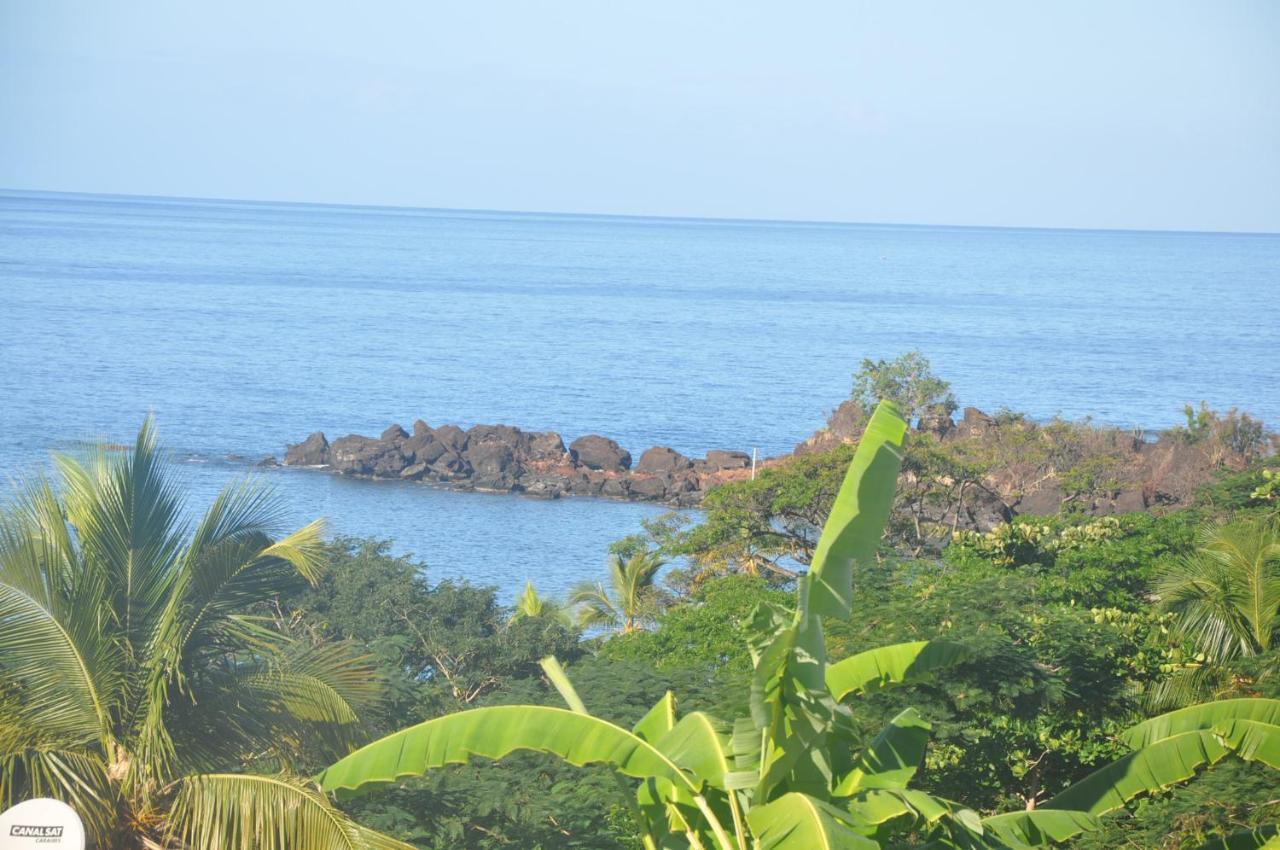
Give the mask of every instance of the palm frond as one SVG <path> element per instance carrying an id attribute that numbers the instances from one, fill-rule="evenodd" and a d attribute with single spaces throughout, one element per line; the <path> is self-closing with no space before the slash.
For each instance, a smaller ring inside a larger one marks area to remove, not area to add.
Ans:
<path id="1" fill-rule="evenodd" d="M 662 610 L 662 598 L 654 583 L 657 573 L 665 564 L 656 551 L 636 553 L 625 560 L 616 553 L 611 555 L 607 564 L 608 582 L 582 582 L 571 591 L 567 604 L 575 610 L 578 625 L 585 628 L 623 629 L 627 631 L 642 623 L 651 623 Z"/>
<path id="2" fill-rule="evenodd" d="M 88 831 L 100 844 L 110 830 L 116 803 L 115 798 L 100 751 L 82 747 L 65 747 L 43 736 L 36 736 L 28 729 L 11 725 L 0 719 L 0 811 L 22 801 L 38 797 L 48 797 L 61 800 L 72 806 L 83 820 Z"/>
<path id="3" fill-rule="evenodd" d="M 612 629 L 619 626 L 623 619 L 622 612 L 618 610 L 603 583 L 584 582 L 578 585 L 570 592 L 568 603 L 574 610 L 578 625 L 584 628 L 597 628 Z"/>
<path id="4" fill-rule="evenodd" d="M 280 533 L 284 506 L 271 489 L 253 478 L 245 478 L 228 485 L 220 492 L 204 515 L 196 529 L 187 552 L 188 559 L 199 559 L 204 552 L 230 541 L 241 541 L 257 536 L 273 537 Z"/>
<path id="5" fill-rule="evenodd" d="M 1219 663 L 1260 654 L 1274 647 L 1278 619 L 1280 615 L 1280 529 L 1272 522 L 1255 521 L 1224 525 L 1211 525 L 1202 529 L 1196 552 L 1176 562 L 1164 572 L 1157 586 L 1157 592 L 1164 607 L 1178 614 L 1178 628 L 1191 639 L 1210 662 Z"/>
<path id="6" fill-rule="evenodd" d="M 313 583 L 319 580 L 324 568 L 323 542 L 324 522 L 318 519 L 274 543 L 262 532 L 249 533 L 242 539 L 229 539 L 207 549 L 202 556 L 183 566 L 178 606 L 172 618 L 183 633 L 177 645 L 184 647 L 198 637 L 217 630 L 229 617 L 291 590 L 300 579 Z"/>
<path id="7" fill-rule="evenodd" d="M 362 742 L 366 729 L 361 716 L 379 708 L 385 700 L 386 687 L 370 656 L 357 654 L 350 645 L 341 643 L 310 646 L 294 643 L 264 656 L 250 655 L 227 659 L 206 668 L 190 682 L 189 692 L 172 695 L 166 710 L 173 725 L 183 731 L 176 745 L 184 770 L 209 771 L 232 760 L 292 768 L 308 757 L 338 758 Z"/>
<path id="8" fill-rule="evenodd" d="M 175 565 L 183 547 L 182 504 L 180 483 L 167 473 L 166 459 L 158 448 L 155 428 L 149 415 L 142 425 L 132 450 L 122 454 L 96 450 L 87 464 L 66 455 L 55 456 L 64 504 L 86 562 L 103 573 L 109 601 L 131 652 L 141 655 L 166 604 L 175 576 Z"/>
<path id="9" fill-rule="evenodd" d="M 544 618 L 568 627 L 573 625 L 572 613 L 568 605 L 556 599 L 542 596 L 536 590 L 531 581 L 526 581 L 525 588 L 516 602 L 510 621 L 514 622 L 522 618 Z"/>
<path id="10" fill-rule="evenodd" d="M 57 583 L 40 556 L 41 548 L 34 539 L 14 539 L 7 534 L 0 544 L 0 563 L 4 563 L 0 587 L 0 669 L 20 694 L 18 712 L 31 727 L 84 741 L 97 740 L 109 733 L 112 708 L 119 695 L 121 673 L 119 647 L 112 640 L 112 632 L 102 604 L 103 587 L 81 579 L 73 589 L 81 599 L 67 600 L 53 585 Z"/>
<path id="11" fill-rule="evenodd" d="M 323 794 L 299 780 L 278 776 L 224 773 L 195 775 L 183 779 L 169 812 L 167 838 L 193 850 L 413 850 L 410 846 L 357 824 L 333 806 Z"/>

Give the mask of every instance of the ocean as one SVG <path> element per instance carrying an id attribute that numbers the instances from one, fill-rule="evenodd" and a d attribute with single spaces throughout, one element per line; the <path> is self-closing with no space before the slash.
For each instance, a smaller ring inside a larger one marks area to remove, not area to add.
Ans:
<path id="1" fill-rule="evenodd" d="M 1188 401 L 1241 409 L 1280 424 L 1280 235 L 1017 229 L 708 220 L 332 206 L 0 191 L 0 471 L 10 480 L 42 469 L 49 454 L 90 438 L 128 442 L 150 411 L 197 507 L 229 481 L 253 473 L 277 489 L 293 522 L 327 516 L 334 532 L 384 538 L 426 562 L 430 579 L 457 578 L 498 586 L 507 599 L 529 578 L 550 593 L 599 574 L 610 542 L 634 531 L 660 507 L 577 499 L 542 502 L 511 496 L 438 491 L 419 485 L 346 480 L 296 468 L 253 472 L 254 462 L 313 432 L 378 434 L 390 423 L 502 423 L 563 433 L 566 442 L 586 433 L 608 434 L 634 453 L 658 443 L 695 455 L 717 447 L 778 455 L 812 432 L 847 393 L 860 361 L 920 349 L 965 405 L 1155 429 L 1177 424 Z"/>

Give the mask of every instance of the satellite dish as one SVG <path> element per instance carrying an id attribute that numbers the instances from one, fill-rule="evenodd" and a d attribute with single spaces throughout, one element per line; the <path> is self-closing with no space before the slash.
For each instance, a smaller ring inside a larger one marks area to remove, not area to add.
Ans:
<path id="1" fill-rule="evenodd" d="M 45 798 L 37 798 L 19 803 L 0 814 L 0 850 L 85 850 L 85 836 L 82 821 L 73 809 L 61 801 Z"/>

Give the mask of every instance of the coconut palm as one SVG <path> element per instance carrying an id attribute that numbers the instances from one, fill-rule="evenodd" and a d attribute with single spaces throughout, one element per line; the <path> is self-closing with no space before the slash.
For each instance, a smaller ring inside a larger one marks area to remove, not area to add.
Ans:
<path id="1" fill-rule="evenodd" d="M 657 551 L 647 550 L 624 557 L 618 553 L 611 554 L 608 563 L 608 584 L 601 582 L 584 582 L 575 587 L 568 598 L 568 604 L 576 610 L 579 625 L 585 628 L 596 628 L 620 631 L 625 634 L 642 628 L 656 618 L 662 607 L 662 593 L 655 585 L 657 573 L 666 564 Z"/>
<path id="2" fill-rule="evenodd" d="M 538 593 L 531 581 L 527 581 L 524 590 L 516 601 L 510 621 L 514 622 L 521 619 L 548 620 L 566 627 L 573 627 L 572 610 L 557 599 L 543 596 Z"/>
<path id="3" fill-rule="evenodd" d="M 1220 695 L 1233 691 L 1240 684 L 1230 672 L 1234 663 L 1280 649 L 1280 527 L 1273 520 L 1257 520 L 1228 524 L 1215 524 L 1202 529 L 1196 551 L 1167 568 L 1156 586 L 1162 605 L 1177 615 L 1178 630 L 1196 646 L 1197 662 L 1184 668 L 1160 697 L 1175 702 L 1209 694 Z"/>
<path id="4" fill-rule="evenodd" d="M 369 663 L 340 644 L 314 644 L 294 637 L 272 617 L 268 602 L 303 581 L 315 582 L 322 570 L 322 523 L 317 521 L 279 537 L 280 504 L 250 481 L 223 490 L 193 529 L 185 523 L 182 496 L 157 448 L 154 428 L 148 418 L 129 452 L 96 451 L 81 459 L 55 457 L 56 474 L 22 485 L 0 514 L 0 806 L 37 795 L 61 798 L 81 813 L 94 846 L 106 848 L 332 848 L 405 847 L 348 819 L 296 771 L 308 760 L 349 751 L 360 732 L 359 712 L 376 701 L 381 687 Z"/>

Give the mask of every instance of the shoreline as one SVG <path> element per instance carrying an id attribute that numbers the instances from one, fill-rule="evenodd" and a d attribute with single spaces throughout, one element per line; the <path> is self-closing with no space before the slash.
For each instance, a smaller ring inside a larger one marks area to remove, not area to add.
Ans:
<path id="1" fill-rule="evenodd" d="M 330 442 L 321 431 L 287 448 L 282 465 L 359 479 L 423 483 L 436 489 L 551 499 L 574 496 L 665 505 L 674 509 L 697 508 L 716 487 L 750 480 L 754 475 L 810 455 L 820 455 L 857 442 L 865 412 L 848 400 L 837 407 L 825 425 L 786 454 L 757 459 L 741 451 L 711 450 L 696 459 L 659 444 L 643 451 L 637 461 L 614 440 L 599 434 L 585 435 L 566 445 L 557 432 L 527 432 L 511 425 L 431 426 L 418 419 L 411 434 L 399 425 L 391 425 L 377 438 L 351 434 Z M 1238 450 L 1216 431 L 1210 441 L 1176 428 L 1158 432 L 1060 421 L 1040 423 L 1014 413 L 988 414 L 970 406 L 954 419 L 949 412 L 924 417 L 912 428 L 913 440 L 978 464 L 980 471 L 963 475 L 944 469 L 907 469 L 900 484 L 959 489 L 959 498 L 925 519 L 983 531 L 1020 514 L 1047 515 L 1070 512 L 1098 516 L 1187 505 L 1200 487 L 1224 469 L 1238 469 L 1280 447 L 1280 436 L 1260 431 L 1255 445 Z M 1221 420 L 1224 428 L 1235 422 L 1231 413 Z M 276 466 L 275 457 L 262 463 Z"/>

